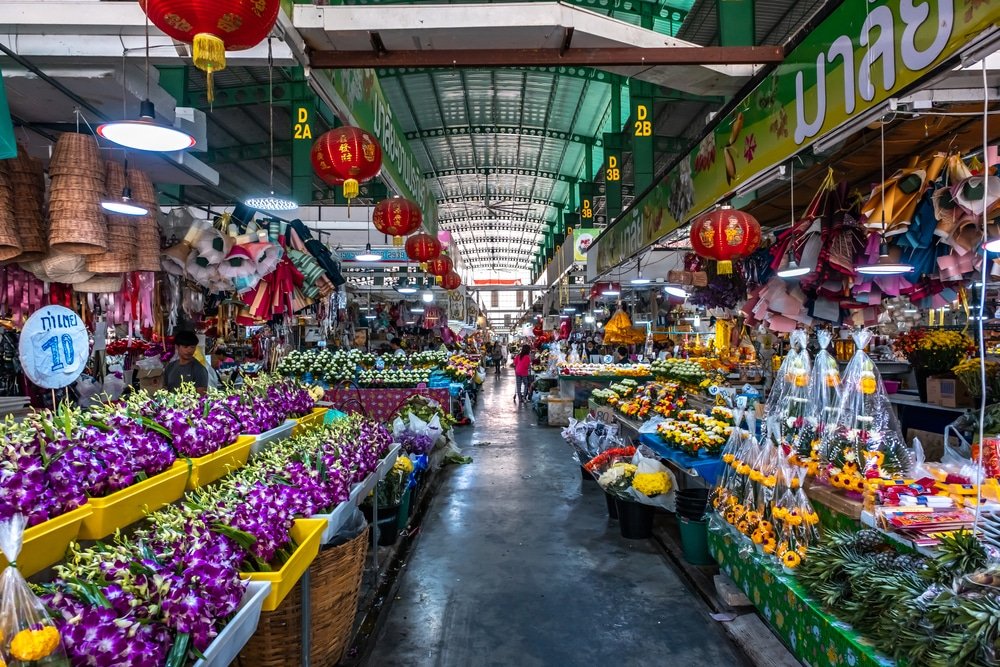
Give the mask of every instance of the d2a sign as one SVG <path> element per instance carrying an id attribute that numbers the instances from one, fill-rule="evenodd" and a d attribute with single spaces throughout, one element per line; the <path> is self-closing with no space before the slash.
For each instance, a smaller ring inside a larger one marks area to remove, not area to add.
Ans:
<path id="1" fill-rule="evenodd" d="M 19 358 L 25 373 L 34 384 L 47 389 L 63 388 L 76 381 L 83 371 L 89 357 L 89 336 L 82 320 L 70 309 L 60 306 L 50 305 L 35 312 L 26 322 L 19 339 Z"/>

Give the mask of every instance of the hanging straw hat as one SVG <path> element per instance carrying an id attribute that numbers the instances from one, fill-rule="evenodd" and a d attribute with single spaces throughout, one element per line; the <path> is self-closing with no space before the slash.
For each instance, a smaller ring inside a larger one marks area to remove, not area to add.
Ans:
<path id="1" fill-rule="evenodd" d="M 67 284 L 75 284 L 83 282 L 91 278 L 93 274 L 85 270 L 85 256 L 68 253 L 54 252 L 40 262 L 41 268 L 48 281 Z"/>
<path id="2" fill-rule="evenodd" d="M 87 280 L 73 286 L 74 291 L 88 293 L 113 293 L 121 290 L 123 282 L 123 276 L 120 274 L 97 274 Z"/>
<path id="3" fill-rule="evenodd" d="M 58 139 L 53 148 L 49 171 L 50 176 L 80 176 L 86 178 L 92 178 L 96 175 L 103 184 L 103 171 L 99 147 L 95 138 L 89 134 L 65 132 Z"/>

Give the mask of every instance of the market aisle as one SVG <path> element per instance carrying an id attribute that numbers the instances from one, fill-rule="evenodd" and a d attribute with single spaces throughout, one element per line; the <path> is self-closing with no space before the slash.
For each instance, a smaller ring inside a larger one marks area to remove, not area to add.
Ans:
<path id="1" fill-rule="evenodd" d="M 538 426 L 535 412 L 513 405 L 514 376 L 506 374 L 500 379 L 486 378 L 476 425 L 458 430 L 459 440 L 475 463 L 451 470 L 431 506 L 374 651 L 366 664 L 375 667 L 404 666 L 466 667 L 497 666 L 658 665 L 725 666 L 745 664 L 719 627 L 709 617 L 703 604 L 689 593 L 650 542 L 622 540 L 617 525 L 606 518 L 605 503 L 594 483 L 581 484 L 580 474 L 556 428 Z"/>

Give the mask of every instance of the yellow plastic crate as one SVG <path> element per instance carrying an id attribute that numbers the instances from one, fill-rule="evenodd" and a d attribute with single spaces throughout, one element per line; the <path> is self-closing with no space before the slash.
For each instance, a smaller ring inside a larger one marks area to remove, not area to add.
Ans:
<path id="1" fill-rule="evenodd" d="M 241 578 L 253 581 L 266 581 L 271 583 L 271 590 L 264 602 L 263 611 L 275 611 L 318 555 L 322 534 L 328 522 L 324 519 L 296 519 L 291 530 L 291 536 L 298 546 L 290 559 L 276 572 L 263 572 L 241 573 Z"/>
<path id="2" fill-rule="evenodd" d="M 22 550 L 17 559 L 17 565 L 23 576 L 28 577 L 62 560 L 70 543 L 78 538 L 81 524 L 93 511 L 89 504 L 85 505 L 26 529 L 24 533 Z M 6 559 L 0 552 L 0 568 L 5 568 L 8 564 Z"/>
<path id="3" fill-rule="evenodd" d="M 102 498 L 90 498 L 89 504 L 93 511 L 91 515 L 85 518 L 82 524 L 79 537 L 83 539 L 97 540 L 112 534 L 116 530 L 141 520 L 147 513 L 155 511 L 179 499 L 183 494 L 188 476 L 188 463 L 182 460 L 177 462 L 169 469 L 155 476 Z"/>
<path id="4" fill-rule="evenodd" d="M 313 408 L 310 414 L 295 420 L 296 424 L 292 432 L 293 436 L 297 435 L 301 432 L 321 426 L 324 422 L 328 408 Z"/>
<path id="5" fill-rule="evenodd" d="M 252 446 L 256 440 L 256 436 L 240 435 L 234 443 L 205 456 L 191 459 L 191 469 L 186 486 L 186 490 L 194 490 L 217 480 L 229 472 L 243 467 L 246 463 Z M 186 464 L 186 460 L 180 462 Z"/>

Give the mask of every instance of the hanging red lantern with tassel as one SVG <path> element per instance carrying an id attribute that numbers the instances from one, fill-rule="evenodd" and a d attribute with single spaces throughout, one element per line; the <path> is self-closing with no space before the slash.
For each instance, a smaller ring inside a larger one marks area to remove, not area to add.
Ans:
<path id="1" fill-rule="evenodd" d="M 459 288 L 462 283 L 461 277 L 455 271 L 449 271 L 446 275 L 441 278 L 441 286 L 446 290 L 451 291 Z"/>
<path id="2" fill-rule="evenodd" d="M 379 202 L 375 207 L 372 216 L 373 225 L 379 232 L 393 237 L 393 245 L 398 247 L 403 245 L 403 237 L 408 235 L 418 230 L 422 223 L 422 214 L 418 205 L 411 201 L 402 197 L 397 196 Z"/>
<path id="3" fill-rule="evenodd" d="M 721 275 L 731 274 L 733 260 L 748 256 L 759 247 L 761 240 L 761 229 L 756 219 L 744 212 L 725 206 L 701 217 L 692 224 L 690 232 L 690 241 L 695 252 L 700 256 L 717 261 L 717 272 Z"/>
<path id="4" fill-rule="evenodd" d="M 405 251 L 408 258 L 414 261 L 424 264 L 440 255 L 442 247 L 439 241 L 431 235 L 424 233 L 418 233 L 408 238 L 405 243 Z"/>
<path id="5" fill-rule="evenodd" d="M 441 255 L 427 262 L 427 272 L 434 276 L 437 284 L 441 285 L 444 277 L 453 270 L 453 264 L 451 259 L 446 255 Z"/>
<path id="6" fill-rule="evenodd" d="M 358 127 L 344 126 L 329 131 L 320 136 L 313 145 L 311 155 L 314 172 L 328 185 L 342 185 L 344 196 L 348 202 L 359 195 L 359 184 L 377 176 L 382 166 L 382 153 L 381 148 L 374 136 Z"/>
<path id="7" fill-rule="evenodd" d="M 252 48 L 267 38 L 277 19 L 281 0 L 139 0 L 139 4 L 153 25 L 173 39 L 192 45 L 193 65 L 207 74 L 207 95 L 210 102 L 214 100 L 213 73 L 226 69 L 226 51 L 238 51 Z"/>

